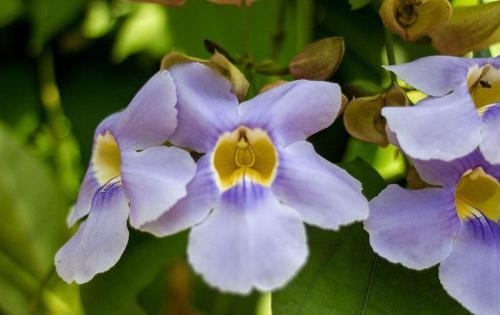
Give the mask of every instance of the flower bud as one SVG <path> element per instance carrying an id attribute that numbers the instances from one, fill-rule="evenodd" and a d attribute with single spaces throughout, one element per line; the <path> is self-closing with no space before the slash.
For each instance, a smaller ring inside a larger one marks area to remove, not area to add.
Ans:
<path id="1" fill-rule="evenodd" d="M 384 0 L 379 10 L 379 14 L 386 28 L 402 37 L 405 41 L 413 41 L 422 36 L 426 35 L 435 30 L 444 26 L 448 21 L 450 17 L 452 8 L 448 0 Z"/>
<path id="2" fill-rule="evenodd" d="M 470 51 L 475 51 L 484 49 L 495 43 L 500 41 L 500 2 L 494 2 L 477 6 L 461 7 L 454 8 L 452 16 L 447 25 L 434 31 L 430 35 L 433 45 L 440 53 L 444 54 L 460 56 Z"/>
<path id="3" fill-rule="evenodd" d="M 404 91 L 399 86 L 395 85 L 385 93 L 379 94 L 372 96 L 356 98 L 349 103 L 344 113 L 344 125 L 349 134 L 358 139 L 383 146 L 387 146 L 389 142 L 386 132 L 386 124 L 385 119 L 381 114 L 382 108 L 386 106 L 406 106 L 408 102 Z"/>
<path id="4" fill-rule="evenodd" d="M 343 37 L 330 37 L 311 43 L 302 51 L 294 57 L 289 66 L 289 71 L 294 79 L 325 80 L 331 77 L 338 68 L 342 60 L 345 50 Z"/>

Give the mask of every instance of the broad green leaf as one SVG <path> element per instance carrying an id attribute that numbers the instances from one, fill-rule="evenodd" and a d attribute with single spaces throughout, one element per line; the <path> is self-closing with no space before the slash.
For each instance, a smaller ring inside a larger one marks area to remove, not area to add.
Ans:
<path id="1" fill-rule="evenodd" d="M 68 203 L 61 198 L 62 194 L 49 169 L 43 162 L 34 156 L 31 150 L 18 143 L 14 133 L 0 122 L 0 146 L 2 150 L 0 154 L 0 223 L 0 313 L 11 314 L 79 314 L 79 310 L 76 287 L 66 285 L 53 277 L 53 256 L 66 237 L 65 217 L 68 209 Z"/>
<path id="2" fill-rule="evenodd" d="M 131 315 L 142 315 L 147 314 L 139 304 L 139 293 L 154 281 L 163 269 L 176 260 L 184 256 L 186 245 L 186 233 L 159 239 L 144 233 L 135 232 L 131 234 L 131 239 L 125 252 L 118 263 L 110 271 L 98 275 L 88 283 L 81 286 L 82 303 L 87 314 L 98 315 L 124 314 Z"/>
<path id="3" fill-rule="evenodd" d="M 75 20 L 84 8 L 85 0 L 29 0 L 27 4 L 28 14 L 32 26 L 31 47 L 32 53 L 39 54 L 47 41 L 66 27 Z"/>
<path id="4" fill-rule="evenodd" d="M 373 253 L 368 242 L 368 236 L 359 223 L 342 228 L 338 233 L 312 228 L 308 229 L 309 243 L 311 253 L 307 265 L 287 287 L 275 293 L 272 300 L 273 315 L 288 315 L 311 314 L 319 315 L 344 314 L 452 314 L 469 314 L 460 305 L 446 294 L 439 283 L 436 267 L 419 273 L 395 264 L 391 264 Z M 348 172 L 359 179 L 363 184 L 365 196 L 372 198 L 386 185 L 380 176 L 365 163 L 358 159 L 344 165 Z"/>

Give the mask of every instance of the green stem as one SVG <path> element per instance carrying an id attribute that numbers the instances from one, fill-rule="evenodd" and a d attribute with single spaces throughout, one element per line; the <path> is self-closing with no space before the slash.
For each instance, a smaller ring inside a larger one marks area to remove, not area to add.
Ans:
<path id="1" fill-rule="evenodd" d="M 272 37 L 272 42 L 273 44 L 271 52 L 271 59 L 276 61 L 283 46 L 285 38 L 285 29 L 286 7 L 286 0 L 278 0 L 278 14 L 277 18 L 276 29 Z"/>
<path id="2" fill-rule="evenodd" d="M 386 50 L 388 65 L 392 65 L 396 64 L 394 49 L 394 45 L 392 33 L 386 28 L 384 28 L 384 35 Z M 394 74 L 395 73 L 390 72 L 391 80 L 393 82 L 395 82 L 396 78 Z"/>
<path id="3" fill-rule="evenodd" d="M 313 18 L 314 8 L 312 0 L 296 0 L 297 6 L 296 4 L 297 36 L 297 51 L 301 51 L 311 40 L 312 34 Z"/>
<path id="4" fill-rule="evenodd" d="M 42 299 L 45 289 L 48 285 L 53 276 L 56 274 L 55 267 L 54 265 L 41 281 L 39 286 L 33 298 L 33 300 L 31 306 L 31 314 L 37 314 L 38 309 L 41 304 Z"/>

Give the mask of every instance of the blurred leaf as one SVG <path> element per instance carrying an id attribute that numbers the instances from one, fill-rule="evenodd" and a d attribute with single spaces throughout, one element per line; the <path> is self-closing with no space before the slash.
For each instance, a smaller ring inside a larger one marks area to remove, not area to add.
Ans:
<path id="1" fill-rule="evenodd" d="M 349 4 L 350 4 L 352 10 L 356 10 L 361 8 L 370 4 L 371 0 L 349 0 Z"/>
<path id="2" fill-rule="evenodd" d="M 39 103 L 36 76 L 34 69 L 29 63 L 13 62 L 2 63 L 0 77 L 0 95 L 3 95 L 0 99 L 0 116 L 3 120 L 16 129 L 17 133 L 22 140 L 34 131 L 38 124 L 37 110 Z"/>
<path id="3" fill-rule="evenodd" d="M 29 0 L 27 8 L 28 8 L 28 13 L 32 26 L 31 49 L 35 54 L 39 54 L 46 42 L 59 32 L 70 23 L 73 22 L 83 9 L 85 1 L 83 0 Z"/>
<path id="4" fill-rule="evenodd" d="M 130 55 L 141 52 L 145 52 L 150 54 L 155 57 L 159 57 L 166 53 L 171 44 L 168 26 L 168 17 L 166 9 L 156 4 L 142 4 L 133 7 L 136 8 L 131 15 L 127 17 L 117 34 L 113 49 L 113 58 L 115 62 L 121 62 Z"/>
<path id="5" fill-rule="evenodd" d="M 81 286 L 82 301 L 84 308 L 88 314 L 96 315 L 107 314 L 126 315 L 147 314 L 138 304 L 138 294 L 145 288 L 157 277 L 161 270 L 177 258 L 184 256 L 186 246 L 187 232 L 160 239 L 143 233 L 136 232 L 131 235 L 131 239 L 125 252 L 116 266 L 106 273 L 98 275 L 90 282 Z"/>
<path id="6" fill-rule="evenodd" d="M 102 36 L 108 33 L 116 20 L 111 16 L 110 7 L 107 1 L 103 0 L 93 0 L 88 2 L 87 13 L 84 21 L 82 27 L 82 33 L 84 37 L 91 38 L 97 38 Z"/>
<path id="7" fill-rule="evenodd" d="M 76 287 L 66 285 L 57 279 L 52 282 L 53 258 L 54 254 L 65 238 L 66 228 L 64 223 L 68 206 L 65 200 L 61 199 L 62 194 L 48 168 L 44 163 L 33 156 L 32 152 L 17 142 L 13 133 L 0 123 L 0 145 L 2 149 L 0 160 L 0 209 L 0 313 L 13 314 L 26 314 L 30 312 L 36 314 L 79 314 L 79 310 Z"/>
<path id="8" fill-rule="evenodd" d="M 23 4 L 22 0 L 2 0 L 0 3 L 0 27 L 2 27 L 8 24 L 13 21 L 22 14 L 23 10 Z"/>
<path id="9" fill-rule="evenodd" d="M 368 236 L 359 223 L 343 228 L 337 233 L 313 228 L 308 229 L 309 243 L 311 252 L 308 263 L 295 279 L 284 289 L 275 293 L 272 300 L 273 315 L 306 314 L 324 315 L 337 314 L 452 314 L 469 314 L 458 303 L 446 295 L 439 282 L 436 268 L 420 272 L 413 271 L 386 261 L 373 253 L 368 242 Z M 385 187 L 385 183 L 376 172 L 365 163 L 358 159 L 344 165 L 350 173 L 363 183 L 364 193 L 368 198 L 372 198 Z"/>

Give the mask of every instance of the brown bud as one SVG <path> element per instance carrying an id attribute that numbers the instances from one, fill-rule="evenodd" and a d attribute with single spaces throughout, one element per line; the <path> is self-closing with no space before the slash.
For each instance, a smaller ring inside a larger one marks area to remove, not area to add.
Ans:
<path id="1" fill-rule="evenodd" d="M 311 43 L 302 51 L 294 57 L 289 66 L 289 71 L 294 79 L 324 80 L 330 78 L 338 68 L 342 60 L 345 50 L 343 37 L 330 37 Z"/>
<path id="2" fill-rule="evenodd" d="M 452 8 L 448 0 L 384 0 L 379 10 L 379 14 L 386 28 L 402 37 L 405 41 L 413 41 L 420 37 L 444 26 L 448 21 L 450 17 Z"/>
<path id="3" fill-rule="evenodd" d="M 212 56 L 210 60 L 202 59 L 188 56 L 184 54 L 174 51 L 172 51 L 164 57 L 161 63 L 161 69 L 167 69 L 176 64 L 195 62 L 201 63 L 217 71 L 221 75 L 231 82 L 233 92 L 237 97 L 241 101 L 245 99 L 249 86 L 249 84 L 242 72 L 235 66 L 223 55 L 216 51 Z"/>
<path id="4" fill-rule="evenodd" d="M 433 31 L 430 35 L 434 47 L 443 54 L 460 56 L 470 51 L 475 51 L 484 49 L 495 43 L 500 41 L 500 1 L 490 3 L 481 5 L 465 7 L 456 7 L 448 24 L 442 28 Z"/>
<path id="5" fill-rule="evenodd" d="M 407 106 L 407 101 L 406 96 L 403 90 L 395 84 L 390 90 L 385 93 L 372 96 L 356 98 L 349 103 L 344 113 L 344 125 L 349 134 L 358 139 L 383 146 L 387 146 L 389 143 L 388 137 L 385 130 L 386 124 L 384 117 L 381 114 L 382 108 L 388 106 Z"/>

